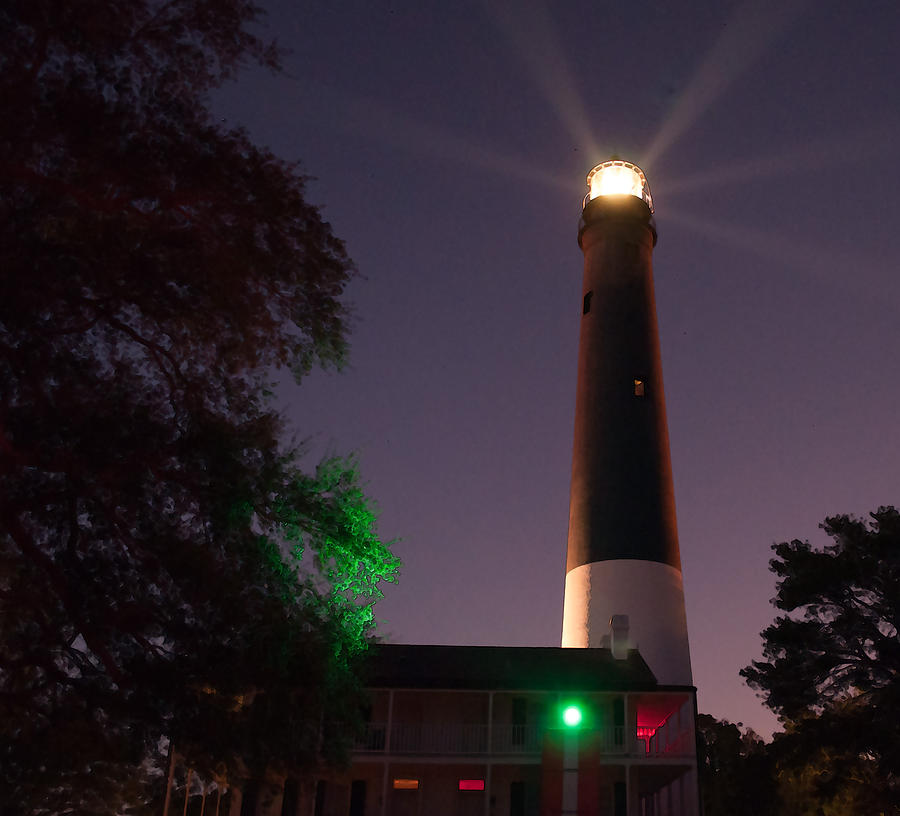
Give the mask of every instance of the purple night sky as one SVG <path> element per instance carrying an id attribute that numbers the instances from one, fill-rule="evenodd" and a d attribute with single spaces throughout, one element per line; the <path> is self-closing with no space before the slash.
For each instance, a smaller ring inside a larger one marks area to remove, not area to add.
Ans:
<path id="1" fill-rule="evenodd" d="M 287 415 L 312 455 L 357 451 L 386 538 L 398 537 L 403 574 L 377 607 L 381 635 L 396 643 L 558 645 L 561 626 L 582 266 L 576 235 L 586 172 L 614 152 L 643 166 L 654 196 L 659 237 L 654 268 L 689 629 L 700 710 L 770 733 L 777 723 L 739 678 L 738 670 L 761 652 L 758 632 L 773 619 L 770 544 L 795 537 L 823 541 L 817 525 L 827 515 L 900 503 L 899 233 L 900 15 L 896 2 L 596 3 L 471 2 L 298 2 L 267 0 L 266 31 L 291 50 L 283 77 L 248 70 L 215 99 L 220 115 L 316 177 L 308 193 L 345 242 L 362 275 L 347 291 L 357 315 L 348 367 L 342 373 L 316 373 L 284 394 Z"/>

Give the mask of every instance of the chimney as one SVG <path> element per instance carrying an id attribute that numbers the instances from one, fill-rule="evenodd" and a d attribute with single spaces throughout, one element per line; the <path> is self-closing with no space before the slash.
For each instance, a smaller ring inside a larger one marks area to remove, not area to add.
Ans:
<path id="1" fill-rule="evenodd" d="M 611 649 L 614 658 L 620 660 L 626 659 L 630 647 L 629 640 L 629 620 L 628 615 L 616 614 L 610 618 L 609 624 L 611 631 Z"/>

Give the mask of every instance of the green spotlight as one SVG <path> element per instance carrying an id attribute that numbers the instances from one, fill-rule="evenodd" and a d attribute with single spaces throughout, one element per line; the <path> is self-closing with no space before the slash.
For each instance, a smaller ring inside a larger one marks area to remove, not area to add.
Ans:
<path id="1" fill-rule="evenodd" d="M 562 711 L 562 720 L 567 727 L 574 728 L 581 724 L 583 717 L 582 711 L 580 707 L 576 705 L 569 705 Z"/>

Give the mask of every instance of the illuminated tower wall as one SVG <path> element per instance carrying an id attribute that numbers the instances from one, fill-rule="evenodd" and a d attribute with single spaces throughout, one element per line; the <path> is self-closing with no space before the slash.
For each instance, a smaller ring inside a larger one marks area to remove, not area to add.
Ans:
<path id="1" fill-rule="evenodd" d="M 562 643 L 564 647 L 606 646 L 612 615 L 628 615 L 630 644 L 638 648 L 661 684 L 692 685 L 652 271 L 652 254 L 657 239 L 649 190 L 641 170 L 628 162 L 610 161 L 594 169 L 588 179 L 591 190 L 586 200 L 578 237 L 584 256 L 584 269 Z"/>

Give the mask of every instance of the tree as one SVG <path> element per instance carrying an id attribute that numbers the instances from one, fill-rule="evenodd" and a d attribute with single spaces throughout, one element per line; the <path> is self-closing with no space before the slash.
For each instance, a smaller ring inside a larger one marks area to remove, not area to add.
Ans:
<path id="1" fill-rule="evenodd" d="M 871 757 L 817 742 L 804 733 L 789 729 L 786 733 L 776 734 L 768 750 L 771 757 L 780 806 L 779 816 L 856 816 L 860 814 L 896 814 L 876 763 Z"/>
<path id="2" fill-rule="evenodd" d="M 353 667 L 372 632 L 371 602 L 397 572 L 397 561 L 377 534 L 353 461 L 330 460 L 309 474 L 301 467 L 302 446 L 284 444 L 284 426 L 266 398 L 275 369 L 288 369 L 299 379 L 312 365 L 339 366 L 345 356 L 348 315 L 340 297 L 355 272 L 342 243 L 305 197 L 305 179 L 295 167 L 213 120 L 206 104 L 208 92 L 250 60 L 277 68 L 277 52 L 249 32 L 259 10 L 246 0 L 9 0 L 0 11 L 0 317 L 0 811 L 107 812 L 108 804 L 91 798 L 115 779 L 172 741 L 198 770 L 256 771 L 278 763 L 289 769 L 340 756 L 358 693 Z"/>
<path id="3" fill-rule="evenodd" d="M 700 713 L 697 720 L 698 736 L 698 767 L 704 816 L 764 816 L 777 813 L 777 800 L 772 763 L 765 743 L 750 729 L 742 729 L 742 723 L 735 724 Z"/>
<path id="4" fill-rule="evenodd" d="M 900 744 L 897 739 L 896 719 L 900 713 L 900 515 L 894 507 L 880 507 L 868 522 L 846 515 L 827 518 L 821 527 L 833 541 L 819 550 L 800 540 L 775 544 L 771 568 L 778 578 L 774 605 L 785 613 L 763 632 L 763 657 L 740 672 L 784 722 L 796 762 L 803 756 L 827 766 L 830 786 L 839 783 L 842 775 L 851 786 L 870 786 L 871 780 L 879 780 L 882 809 L 900 808 Z"/>

